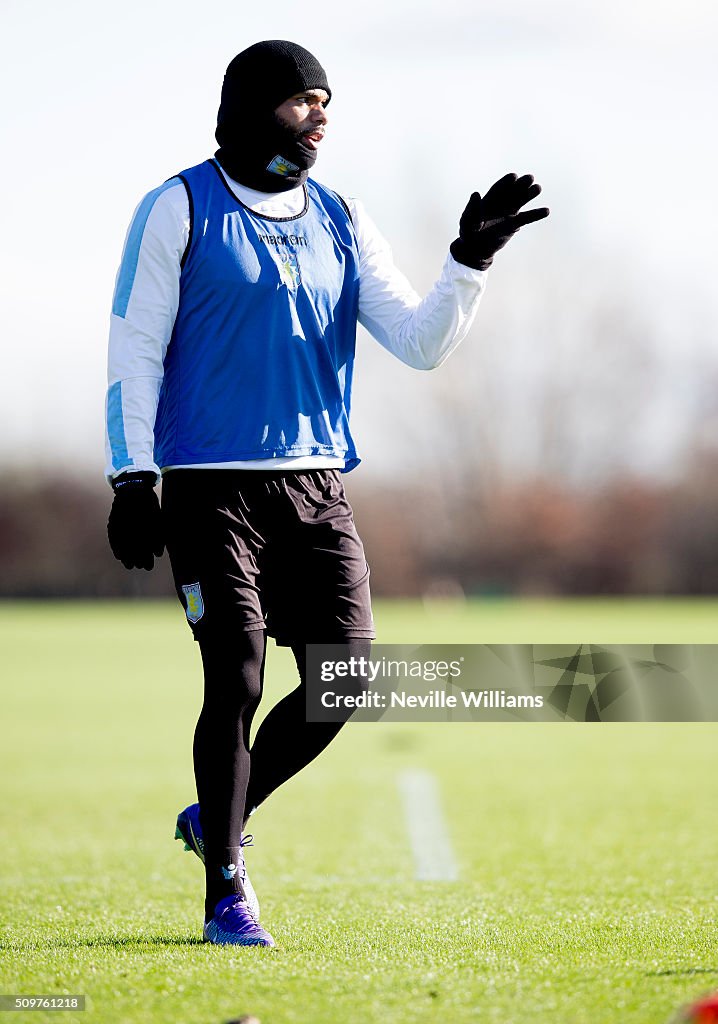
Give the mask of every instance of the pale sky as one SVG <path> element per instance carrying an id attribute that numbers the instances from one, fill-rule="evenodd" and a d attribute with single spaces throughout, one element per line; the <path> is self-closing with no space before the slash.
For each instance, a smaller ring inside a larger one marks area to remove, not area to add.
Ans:
<path id="1" fill-rule="evenodd" d="M 555 338 L 554 321 L 600 305 L 603 297 L 617 295 L 637 313 L 678 378 L 641 442 L 657 459 L 680 433 L 681 395 L 693 406 L 697 372 L 718 382 L 714 282 L 718 273 L 714 184 L 718 153 L 715 124 L 718 77 L 715 61 L 718 15 L 710 2 L 667 3 L 593 0 L 397 2 L 336 3 L 320 8 L 275 0 L 270 4 L 136 0 L 110 5 L 82 1 L 30 4 L 2 0 L 0 94 L 5 145 L 0 335 L 2 342 L 0 465 L 60 462 L 88 475 L 102 474 L 102 434 L 107 328 L 114 279 L 129 218 L 142 195 L 174 173 L 211 155 L 221 79 L 231 57 L 258 38 L 290 38 L 313 51 L 326 68 L 333 91 L 329 132 L 313 175 L 339 191 L 362 199 L 420 292 L 436 277 L 468 196 L 510 170 L 536 174 L 552 218 L 522 232 L 496 260 L 475 328 L 451 372 L 458 381 L 480 348 L 500 379 L 535 371 L 528 390 L 541 378 L 541 339 Z M 366 458 L 381 461 L 383 418 L 385 403 L 393 398 L 404 417 L 450 380 L 429 384 L 360 337 L 354 430 Z M 507 404 L 508 437 L 521 415 Z M 499 366 L 485 346 L 498 346 L 507 356 Z M 565 358 L 581 362 L 580 337 Z M 718 415 L 706 393 L 706 416 Z"/>

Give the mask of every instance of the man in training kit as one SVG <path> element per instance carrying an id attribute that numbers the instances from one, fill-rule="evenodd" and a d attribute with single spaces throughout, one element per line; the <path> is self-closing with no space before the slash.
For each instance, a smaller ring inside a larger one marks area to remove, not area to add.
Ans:
<path id="1" fill-rule="evenodd" d="M 428 370 L 443 362 L 470 330 L 493 256 L 521 226 L 548 216 L 548 209 L 520 210 L 541 191 L 530 175 L 502 177 L 484 196 L 472 194 L 438 281 L 423 301 L 393 264 L 390 249 L 362 206 L 308 177 L 325 133 L 331 92 L 325 71 L 308 51 L 291 42 L 275 40 L 254 44 L 232 60 L 224 77 L 216 133 L 219 149 L 211 158 L 169 179 L 142 199 L 131 222 L 116 283 L 111 318 L 107 404 L 107 477 L 115 493 L 107 528 L 112 552 L 126 567 L 150 569 L 167 546 L 179 599 L 201 650 L 205 695 L 193 742 L 198 801 L 179 815 L 176 834 L 206 863 L 205 938 L 212 943 L 271 946 L 274 939 L 259 925 L 259 907 L 244 864 L 246 818 L 267 796 L 317 757 L 341 728 L 337 723 L 307 723 L 305 709 L 306 643 L 346 644 L 349 656 L 368 656 L 374 635 L 366 560 L 340 477 L 359 463 L 349 419 L 356 326 L 360 321 L 379 343 L 411 367 Z M 294 652 L 300 685 L 269 711 L 249 748 L 251 722 L 261 697 L 267 633 Z M 162 509 L 153 488 L 163 474 Z"/>

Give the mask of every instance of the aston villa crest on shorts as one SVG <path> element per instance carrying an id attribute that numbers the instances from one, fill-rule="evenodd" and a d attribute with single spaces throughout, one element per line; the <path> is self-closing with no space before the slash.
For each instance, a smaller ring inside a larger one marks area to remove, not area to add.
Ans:
<path id="1" fill-rule="evenodd" d="M 193 624 L 199 621 L 202 617 L 204 613 L 204 605 L 199 582 L 188 585 L 183 585 L 182 590 L 185 596 L 186 602 L 186 615 L 189 622 Z"/>

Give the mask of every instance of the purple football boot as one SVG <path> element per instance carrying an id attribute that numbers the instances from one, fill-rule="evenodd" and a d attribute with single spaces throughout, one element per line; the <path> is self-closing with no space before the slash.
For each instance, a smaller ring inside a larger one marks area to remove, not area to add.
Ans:
<path id="1" fill-rule="evenodd" d="M 184 841 L 184 849 L 195 853 L 204 864 L 205 858 L 203 837 L 199 817 L 199 804 L 195 803 L 187 807 L 178 815 L 175 835 L 175 839 L 180 839 Z M 245 895 L 247 908 L 255 923 L 259 925 L 260 909 L 258 899 L 247 873 L 243 855 L 240 864 L 240 878 Z M 253 835 L 242 835 L 240 846 L 244 847 L 253 845 Z"/>
<path id="2" fill-rule="evenodd" d="M 275 946 L 273 936 L 257 924 L 249 910 L 247 903 L 240 894 L 233 894 L 224 898 L 216 905 L 214 915 L 204 926 L 203 932 L 205 941 L 215 944 L 271 947 Z"/>

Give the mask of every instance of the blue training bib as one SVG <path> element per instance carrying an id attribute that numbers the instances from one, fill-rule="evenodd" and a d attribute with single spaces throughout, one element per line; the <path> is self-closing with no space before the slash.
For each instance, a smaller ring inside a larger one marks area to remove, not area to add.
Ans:
<path id="1" fill-rule="evenodd" d="M 155 456 L 159 466 L 237 461 L 287 456 L 327 455 L 344 457 L 346 472 L 359 464 L 349 422 L 359 289 L 358 249 L 350 216 L 341 198 L 310 178 L 305 185 L 306 203 L 302 213 L 292 218 L 264 218 L 243 205 L 229 188 L 215 162 L 209 160 L 179 174 L 189 194 L 192 229 L 181 275 L 179 308 L 166 357 L 155 430 Z"/>

